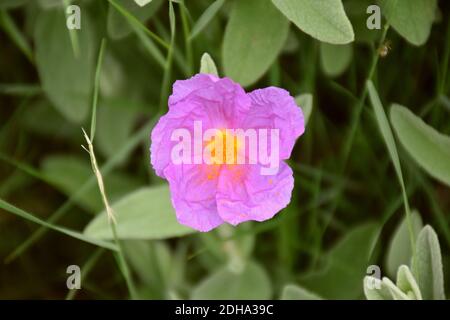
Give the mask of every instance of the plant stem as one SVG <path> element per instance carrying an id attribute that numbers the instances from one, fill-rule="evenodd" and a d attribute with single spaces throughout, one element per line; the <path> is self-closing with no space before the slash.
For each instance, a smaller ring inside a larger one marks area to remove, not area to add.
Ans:
<path id="1" fill-rule="evenodd" d="M 186 13 L 187 9 L 184 3 L 180 3 L 180 10 L 183 29 L 185 46 L 187 63 L 188 65 L 188 69 L 189 75 L 193 74 L 194 67 L 193 62 L 193 55 L 192 42 L 190 36 L 190 31 Z"/>
<path id="2" fill-rule="evenodd" d="M 376 47 L 374 53 L 372 60 L 362 93 L 358 101 L 354 112 L 352 117 L 352 121 L 348 137 L 344 146 L 343 156 L 343 160 L 341 164 L 341 175 L 344 172 L 348 161 L 349 155 L 351 151 L 358 126 L 359 126 L 360 118 L 363 109 L 364 103 L 368 93 L 367 81 L 372 79 L 377 65 L 379 60 L 379 55 Z M 389 27 L 388 23 L 384 27 L 382 35 L 380 39 L 380 45 L 384 43 Z"/>
<path id="3" fill-rule="evenodd" d="M 131 298 L 134 299 L 137 297 L 135 288 L 131 278 L 128 266 L 124 256 L 123 249 L 117 235 L 116 222 L 113 211 L 109 203 L 102 175 L 98 167 L 93 145 L 93 140 L 95 135 L 96 113 L 96 106 L 98 99 L 98 88 L 100 79 L 99 75 L 101 70 L 101 64 L 105 46 L 105 39 L 103 39 L 100 50 L 97 64 L 95 81 L 96 80 L 94 93 L 92 109 L 91 127 L 90 138 L 83 129 L 84 136 L 89 148 L 84 149 L 89 153 L 93 172 L 94 172 L 97 182 L 99 190 L 101 194 L 103 203 L 105 207 L 116 245 L 118 250 L 117 254 L 119 267 L 123 275 L 129 291 Z"/>
<path id="4" fill-rule="evenodd" d="M 108 0 L 111 5 L 128 20 L 130 24 L 133 24 L 143 30 L 146 34 L 152 38 L 162 46 L 167 49 L 169 49 L 169 44 L 153 32 L 150 30 L 138 20 L 135 16 L 130 13 L 116 2 L 115 0 Z"/>

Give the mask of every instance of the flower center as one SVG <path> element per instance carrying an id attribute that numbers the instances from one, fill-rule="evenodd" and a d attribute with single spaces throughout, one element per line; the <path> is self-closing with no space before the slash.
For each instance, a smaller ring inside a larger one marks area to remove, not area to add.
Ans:
<path id="1" fill-rule="evenodd" d="M 206 144 L 205 148 L 208 152 L 210 156 L 210 164 L 206 166 L 206 175 L 208 180 L 212 180 L 218 178 L 222 169 L 227 170 L 229 176 L 233 181 L 237 181 L 241 180 L 244 168 L 238 165 L 238 154 L 243 145 L 237 136 L 222 128 L 214 138 Z"/>
<path id="2" fill-rule="evenodd" d="M 241 145 L 242 145 L 237 136 L 229 133 L 227 130 L 223 129 L 219 131 L 219 134 L 206 145 L 206 148 L 209 152 L 211 156 L 211 161 L 213 165 L 217 165 L 226 164 L 231 165 L 238 164 L 238 155 Z"/>

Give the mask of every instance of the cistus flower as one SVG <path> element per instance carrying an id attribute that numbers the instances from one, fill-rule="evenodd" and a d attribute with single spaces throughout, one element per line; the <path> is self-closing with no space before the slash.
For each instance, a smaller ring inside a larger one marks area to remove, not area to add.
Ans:
<path id="1" fill-rule="evenodd" d="M 296 140 L 304 131 L 304 120 L 302 111 L 296 104 L 294 99 L 286 90 L 274 87 L 263 88 L 246 93 L 240 85 L 227 78 L 220 78 L 205 74 L 198 74 L 189 79 L 176 81 L 173 86 L 173 91 L 169 99 L 169 110 L 159 121 L 151 133 L 151 163 L 157 175 L 168 180 L 173 205 L 179 222 L 203 232 L 209 231 L 225 222 L 234 225 L 250 220 L 263 221 L 271 218 L 289 204 L 294 184 L 293 171 L 283 160 L 289 159 Z M 276 170 L 268 170 L 268 162 L 249 160 L 248 153 L 244 158 L 244 164 L 237 161 L 238 156 L 252 151 L 250 140 L 234 134 L 229 129 L 253 130 L 262 133 L 276 133 L 270 137 L 279 139 L 272 144 L 258 136 L 258 155 L 268 154 L 276 156 Z M 199 123 L 202 131 L 213 129 L 216 134 L 214 139 L 208 140 L 199 133 Z M 173 132 L 188 133 L 194 138 L 179 142 L 180 136 Z M 174 151 L 185 145 L 184 153 L 174 160 Z M 180 162 L 180 157 L 187 161 Z M 194 151 L 190 154 L 191 146 Z"/>

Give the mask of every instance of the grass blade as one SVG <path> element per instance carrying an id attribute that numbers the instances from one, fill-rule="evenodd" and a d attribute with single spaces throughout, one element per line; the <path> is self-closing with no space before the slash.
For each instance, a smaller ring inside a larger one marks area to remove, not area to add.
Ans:
<path id="1" fill-rule="evenodd" d="M 367 83 L 368 92 L 371 103 L 374 110 L 376 119 L 381 133 L 389 153 L 391 160 L 394 166 L 397 177 L 401 187 L 409 233 L 413 254 L 413 265 L 415 258 L 415 239 L 409 204 L 405 185 L 401 167 L 397 149 L 392 131 L 390 127 L 389 122 L 377 92 L 372 82 L 370 79 Z"/>
<path id="2" fill-rule="evenodd" d="M 5 31 L 17 46 L 32 64 L 34 64 L 33 54 L 30 46 L 28 42 L 24 36 L 15 24 L 13 20 L 8 13 L 3 9 L 0 13 L 0 23 L 3 27 Z"/>
<path id="3" fill-rule="evenodd" d="M 145 32 L 146 34 L 152 38 L 162 46 L 167 49 L 169 48 L 169 44 L 168 44 L 161 38 L 150 30 L 144 25 L 135 17 L 121 6 L 114 0 L 108 0 L 111 5 L 128 20 L 130 24 L 135 26 L 139 28 Z"/>
<path id="4" fill-rule="evenodd" d="M 103 177 L 98 167 L 93 145 L 93 140 L 95 135 L 96 115 L 97 110 L 96 110 L 98 98 L 98 89 L 100 78 L 100 73 L 103 55 L 106 41 L 103 38 L 102 42 L 97 65 L 96 78 L 92 108 L 91 127 L 90 138 L 84 130 L 83 131 L 88 147 L 84 149 L 89 153 L 93 172 L 96 178 L 99 190 L 101 194 L 104 205 L 109 218 L 109 223 L 111 227 L 117 248 L 117 259 L 119 268 L 122 273 L 131 296 L 132 299 L 137 297 L 136 291 L 124 254 L 122 246 L 117 236 L 116 223 L 106 192 Z"/>
<path id="5" fill-rule="evenodd" d="M 113 244 L 109 242 L 90 238 L 78 232 L 62 227 L 53 224 L 42 220 L 38 218 L 32 214 L 25 211 L 21 209 L 16 207 L 2 199 L 0 199 L 0 208 L 15 215 L 45 227 L 52 230 L 56 231 L 82 241 L 98 246 L 112 250 L 117 252 L 117 247 Z"/>
<path id="6" fill-rule="evenodd" d="M 197 21 L 193 27 L 190 35 L 189 39 L 192 40 L 202 32 L 203 30 L 216 15 L 224 4 L 225 0 L 217 0 L 211 4 L 203 13 Z"/>
<path id="7" fill-rule="evenodd" d="M 160 99 L 159 112 L 162 113 L 164 112 L 169 92 L 170 80 L 172 64 L 174 48 L 175 43 L 176 27 L 176 20 L 173 6 L 172 1 L 169 1 L 169 14 L 171 37 L 170 46 L 169 46 L 165 65 L 162 85 Z"/>

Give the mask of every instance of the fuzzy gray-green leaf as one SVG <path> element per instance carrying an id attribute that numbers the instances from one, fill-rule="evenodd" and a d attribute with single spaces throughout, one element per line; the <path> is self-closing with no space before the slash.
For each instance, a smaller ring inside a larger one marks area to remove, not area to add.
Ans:
<path id="1" fill-rule="evenodd" d="M 295 101 L 298 106 L 302 109 L 305 123 L 305 126 L 308 122 L 313 108 L 313 95 L 308 93 L 304 93 L 306 94 L 302 94 L 295 97 Z"/>
<path id="2" fill-rule="evenodd" d="M 386 257 L 386 266 L 387 272 L 391 278 L 395 276 L 399 267 L 404 264 L 408 265 L 410 262 L 412 254 L 411 242 L 410 240 L 408 226 L 407 221 L 405 216 L 397 227 L 390 241 Z M 411 219 L 413 226 L 413 230 L 416 238 L 423 226 L 421 217 L 417 211 L 413 210 L 411 215 Z"/>
<path id="3" fill-rule="evenodd" d="M 216 66 L 213 60 L 209 54 L 208 53 L 204 53 L 201 58 L 200 67 L 200 73 L 209 74 L 213 75 L 218 77 L 218 71 Z"/>
<path id="4" fill-rule="evenodd" d="M 311 36 L 321 41 L 336 44 L 345 44 L 354 41 L 354 32 L 351 23 L 347 17 L 341 0 L 272 0 L 276 7 L 291 21 L 300 29 Z"/>
<path id="5" fill-rule="evenodd" d="M 259 300 L 270 299 L 272 295 L 272 290 L 270 280 L 264 268 L 255 262 L 249 262 L 244 270 L 240 273 L 231 272 L 228 268 L 224 267 L 215 272 L 207 277 L 194 288 L 191 295 L 191 299 L 199 300 L 200 299 L 225 300 L 230 299 L 238 300 L 245 299 L 254 299 Z"/>
<path id="6" fill-rule="evenodd" d="M 322 298 L 318 295 L 314 293 L 309 290 L 302 287 L 298 285 L 292 284 L 288 284 L 290 285 L 287 285 L 283 288 L 280 300 L 322 300 Z"/>
<path id="7" fill-rule="evenodd" d="M 437 5 L 437 0 L 382 0 L 380 3 L 382 8 L 382 12 L 394 29 L 404 38 L 411 43 L 418 46 L 424 44 L 428 39 L 435 16 Z"/>
<path id="8" fill-rule="evenodd" d="M 171 203 L 169 189 L 167 185 L 160 185 L 152 187 L 142 188 L 127 195 L 112 205 L 112 207 L 117 223 L 117 229 L 118 237 L 122 239 L 163 239 L 187 235 L 196 231 L 183 225 L 177 221 L 174 210 Z M 89 224 L 84 231 L 85 234 L 97 239 L 112 239 L 113 237 L 106 212 L 102 212 L 93 220 Z"/>
<path id="9" fill-rule="evenodd" d="M 269 0 L 246 0 L 244 1 L 235 1 L 225 31 L 222 50 L 222 56 L 225 75 L 245 86 L 252 84 L 260 78 L 269 68 L 273 63 L 282 49 L 288 34 L 289 28 L 289 22 L 273 5 Z"/>
<path id="10" fill-rule="evenodd" d="M 408 109 L 398 104 L 392 104 L 390 115 L 391 121 L 395 131 L 402 145 L 416 162 L 429 174 L 436 179 L 450 186 L 450 137 L 440 133 L 428 125 L 421 119 L 415 115 Z"/>
<path id="11" fill-rule="evenodd" d="M 423 228 L 418 237 L 416 244 L 416 263 L 413 267 L 413 273 L 418 282 L 423 299 L 441 300 L 445 299 L 444 288 L 444 281 L 442 260 L 440 247 L 438 238 L 435 232 L 431 226 L 428 225 Z"/>

